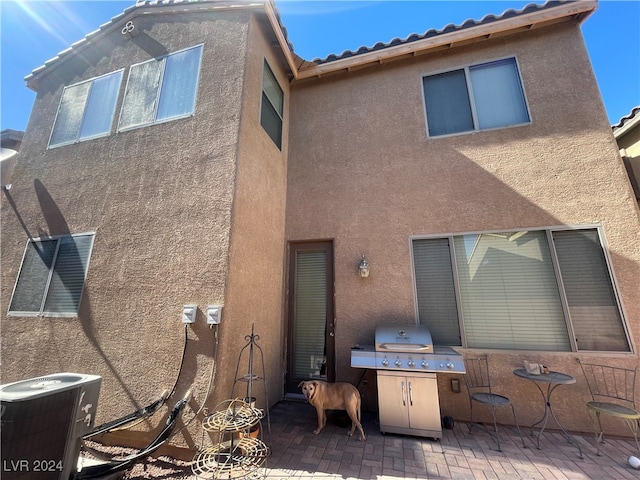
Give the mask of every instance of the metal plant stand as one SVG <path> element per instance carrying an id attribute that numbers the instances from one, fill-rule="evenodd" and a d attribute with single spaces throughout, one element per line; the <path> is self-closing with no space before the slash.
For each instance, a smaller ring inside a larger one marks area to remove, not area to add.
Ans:
<path id="1" fill-rule="evenodd" d="M 255 479 L 264 478 L 261 468 L 269 454 L 269 447 L 257 437 L 262 429 L 253 430 L 256 426 L 260 427 L 260 422 L 264 412 L 239 399 L 224 401 L 216 407 L 216 411 L 206 418 L 203 423 L 203 430 L 217 434 L 217 443 L 202 450 L 194 459 L 192 466 L 192 470 L 197 479 L 230 480 L 234 479 L 249 478 Z"/>
<path id="2" fill-rule="evenodd" d="M 263 351 L 257 342 L 260 338 L 254 331 L 254 326 L 252 323 L 252 329 L 250 335 L 245 336 L 246 345 L 241 349 L 238 360 L 231 394 L 231 398 L 235 398 L 235 390 L 238 382 L 246 384 L 246 394 L 245 401 L 249 403 L 255 400 L 253 394 L 253 382 L 262 382 L 264 390 L 265 409 L 267 420 L 267 426 L 269 434 L 271 433 L 269 411 L 269 406 L 265 376 Z M 254 358 L 255 350 L 259 351 L 261 366 L 261 377 L 254 372 Z M 239 376 L 239 370 L 244 354 L 248 354 L 248 371 L 245 375 Z"/>
<path id="3" fill-rule="evenodd" d="M 196 456 L 192 464 L 192 470 L 196 478 L 206 480 L 230 480 L 244 478 L 259 479 L 265 476 L 265 472 L 261 473 L 261 468 L 270 453 L 269 448 L 260 438 L 262 431 L 261 421 L 266 411 L 269 434 L 270 430 L 267 390 L 265 379 L 264 362 L 262 348 L 256 343 L 260 337 L 255 334 L 253 325 L 250 335 L 244 336 L 247 343 L 240 351 L 230 398 L 234 398 L 236 385 L 246 383 L 245 399 L 237 398 L 223 402 L 217 406 L 214 412 L 203 421 L 203 430 L 212 433 L 217 442 L 213 445 L 202 449 Z M 262 380 L 266 406 L 264 410 L 255 407 L 253 383 Z M 254 358 L 255 350 L 259 351 L 261 364 L 261 376 L 254 373 Z M 239 377 L 239 371 L 244 354 L 248 355 L 248 373 Z"/>

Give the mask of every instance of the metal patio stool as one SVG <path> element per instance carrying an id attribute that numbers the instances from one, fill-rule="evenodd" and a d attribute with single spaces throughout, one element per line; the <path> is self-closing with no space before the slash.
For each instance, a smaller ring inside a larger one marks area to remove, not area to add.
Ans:
<path id="1" fill-rule="evenodd" d="M 501 452 L 500 441 L 497 424 L 497 408 L 510 406 L 513 416 L 514 422 L 522 441 L 523 448 L 526 448 L 525 442 L 518 423 L 514 406 L 509 398 L 503 395 L 496 394 L 492 392 L 489 372 L 488 357 L 484 355 L 473 358 L 467 358 L 464 360 L 466 371 L 464 378 L 469 395 L 470 409 L 470 421 L 468 425 L 470 434 L 474 425 L 479 427 L 491 436 L 497 444 L 497 450 Z M 493 431 L 482 424 L 473 422 L 473 406 L 475 402 L 479 403 L 487 407 L 491 415 L 493 423 Z"/>
<path id="2" fill-rule="evenodd" d="M 640 428 L 640 413 L 637 409 L 635 402 L 635 395 L 636 379 L 638 367 L 631 369 L 594 364 L 584 363 L 578 360 L 584 374 L 591 397 L 591 401 L 585 402 L 595 430 L 596 455 L 600 455 L 600 445 L 604 443 L 602 426 L 599 415 L 604 414 L 623 419 L 630 429 L 634 437 L 638 453 L 640 453 L 640 445 L 638 441 L 638 435 Z"/>

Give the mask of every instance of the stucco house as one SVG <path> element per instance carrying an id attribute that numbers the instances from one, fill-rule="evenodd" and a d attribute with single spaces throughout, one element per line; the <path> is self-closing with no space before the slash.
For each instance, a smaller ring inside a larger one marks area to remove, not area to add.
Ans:
<path id="1" fill-rule="evenodd" d="M 128 414 L 167 389 L 178 399 L 190 389 L 193 395 L 184 418 L 198 417 L 171 442 L 174 448 L 191 452 L 200 441 L 202 416 L 232 395 L 239 353 L 253 325 L 264 353 L 265 386 L 254 389 L 260 407 L 300 393 L 298 381 L 314 377 L 358 383 L 367 409 L 376 409 L 376 374 L 350 368 L 352 346 L 373 343 L 376 325 L 427 324 L 435 344 L 453 346 L 464 355 L 486 352 L 500 388 L 509 392 L 523 424 L 532 424 L 540 414 L 538 392 L 511 373 L 527 359 L 576 376 L 578 382 L 566 387 L 555 410 L 569 430 L 591 431 L 584 402 L 588 394 L 577 358 L 635 368 L 640 337 L 640 213 L 604 109 L 581 32 L 581 24 L 597 10 L 597 1 L 547 2 L 321 59 L 303 60 L 294 53 L 273 2 L 146 0 L 133 5 L 25 77 L 28 87 L 38 92 L 12 177 L 12 190 L 2 193 L 1 270 L 2 383 L 68 370 L 103 376 L 97 424 Z M 468 419 L 468 399 L 450 388 L 451 375 L 438 376 L 441 414 Z M 150 420 L 104 440 L 136 446 L 145 445 L 159 422 Z M 220 325 L 207 325 L 208 306 L 222 306 Z M 184 306 L 195 306 L 195 323 L 182 323 Z M 357 274 L 363 255 L 371 268 L 368 278 Z M 626 436 L 626 426 L 611 423 L 606 430 Z"/>

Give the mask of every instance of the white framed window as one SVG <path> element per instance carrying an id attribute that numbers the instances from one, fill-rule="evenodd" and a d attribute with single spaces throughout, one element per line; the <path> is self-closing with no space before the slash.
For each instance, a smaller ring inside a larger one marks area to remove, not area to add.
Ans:
<path id="1" fill-rule="evenodd" d="M 122 78 L 123 70 L 115 72 L 95 78 L 64 88 L 49 142 L 49 147 L 56 147 L 90 139 L 109 135 L 111 131 L 117 100 Z"/>
<path id="2" fill-rule="evenodd" d="M 20 270 L 9 306 L 8 315 L 33 316 L 77 316 L 94 239 L 94 233 L 77 234 L 48 238 L 30 239 L 27 243 Z"/>
<path id="3" fill-rule="evenodd" d="M 284 103 L 284 94 L 267 62 L 265 60 L 263 70 L 261 111 L 260 118 L 261 125 L 279 149 L 281 150 L 282 138 Z"/>
<path id="4" fill-rule="evenodd" d="M 520 76 L 515 58 L 507 58 L 423 77 L 423 88 L 427 121 L 428 136 L 432 137 L 497 128 L 529 123 L 530 119 Z"/>
<path id="5" fill-rule="evenodd" d="M 497 232 L 451 236 L 442 238 L 412 238 L 412 249 L 418 317 L 420 324 L 428 325 L 435 344 L 460 345 L 471 348 L 552 351 L 591 351 L 630 352 L 630 342 L 598 228 L 593 227 L 570 229 L 523 230 L 515 232 Z"/>
<path id="6" fill-rule="evenodd" d="M 122 131 L 152 124 L 181 118 L 192 115 L 195 110 L 198 84 L 202 53 L 202 44 L 178 52 L 131 66 L 128 77 L 119 123 L 118 130 Z"/>

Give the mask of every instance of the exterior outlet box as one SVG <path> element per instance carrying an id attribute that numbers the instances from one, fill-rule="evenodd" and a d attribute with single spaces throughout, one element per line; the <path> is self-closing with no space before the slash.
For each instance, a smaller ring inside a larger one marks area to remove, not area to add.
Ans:
<path id="1" fill-rule="evenodd" d="M 211 325 L 220 324 L 221 318 L 221 314 L 222 306 L 212 305 L 207 307 L 206 318 L 207 324 Z"/>
<path id="2" fill-rule="evenodd" d="M 183 307 L 182 316 L 182 323 L 186 324 L 195 323 L 196 318 L 197 306 L 195 305 L 186 305 Z"/>

